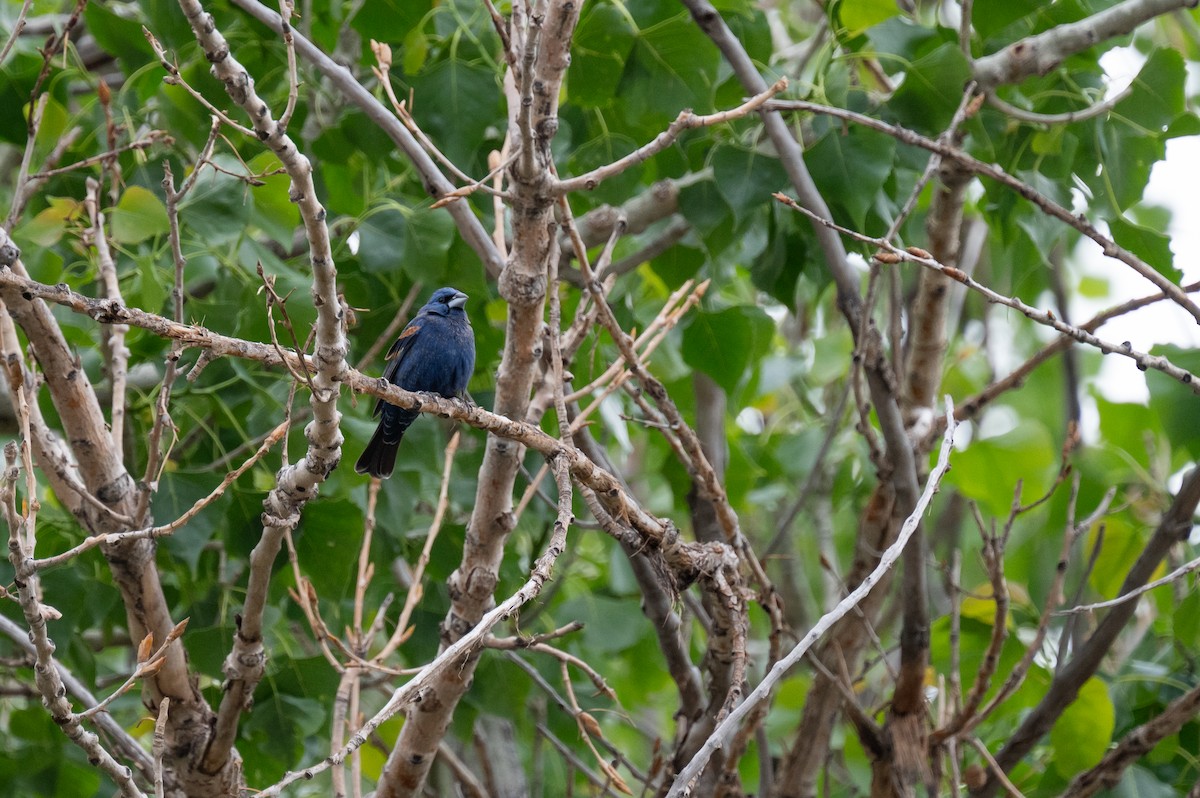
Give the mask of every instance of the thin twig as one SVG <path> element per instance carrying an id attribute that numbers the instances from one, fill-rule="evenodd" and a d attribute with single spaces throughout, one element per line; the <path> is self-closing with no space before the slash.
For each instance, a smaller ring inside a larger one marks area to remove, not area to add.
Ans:
<path id="1" fill-rule="evenodd" d="M 1045 196 L 1028 184 L 1014 177 L 998 166 L 980 161 L 959 148 L 943 142 L 927 138 L 908 129 L 882 122 L 865 115 L 830 106 L 795 100 L 783 101 L 772 101 L 766 106 L 773 110 L 795 110 L 828 115 L 856 123 L 887 134 L 906 144 L 923 148 L 954 161 L 971 172 L 985 176 L 1011 189 L 1047 214 L 1075 229 L 1098 244 L 1105 255 L 1125 263 L 1146 279 L 1155 285 L 1200 322 L 1200 306 L 1190 300 L 1176 284 L 1134 254 L 1100 232 L 1085 216 L 1076 214 Z"/>
<path id="2" fill-rule="evenodd" d="M 0 51 L 0 64 L 2 64 L 23 31 L 26 25 L 26 18 L 29 10 L 32 4 L 32 0 L 24 0 L 9 37 L 4 46 Z"/>
<path id="3" fill-rule="evenodd" d="M 886 263 L 911 262 L 939 272 L 983 295 L 989 302 L 1013 308 L 1032 320 L 1097 349 L 1106 354 L 1119 354 L 1133 360 L 1141 371 L 1151 368 L 1167 374 L 1200 396 L 1200 379 L 1161 356 L 1152 355 L 1135 349 L 1127 342 L 1118 345 L 1101 339 L 1080 327 L 1068 324 L 1057 318 L 1052 311 L 1041 311 L 1016 298 L 1001 294 L 978 282 L 961 270 L 943 265 L 923 250 L 913 247 L 902 249 L 882 239 L 864 235 L 817 216 L 789 197 L 776 193 L 776 199 L 819 223 L 863 243 L 874 245 L 885 251 L 874 255 L 876 259 Z M 1173 286 L 1175 292 L 1187 297 L 1178 286 Z"/>
<path id="4" fill-rule="evenodd" d="M 423 576 L 430 559 L 433 546 L 442 528 L 444 519 L 448 506 L 448 492 L 452 474 L 452 467 L 460 441 L 460 433 L 456 430 L 451 436 L 445 448 L 443 472 L 437 505 L 425 538 L 425 542 L 412 573 L 412 583 L 408 589 L 404 603 L 394 631 L 390 638 L 380 651 L 372 659 L 373 663 L 383 663 L 408 637 L 407 629 L 412 614 L 423 595 Z"/>
<path id="5" fill-rule="evenodd" d="M 751 98 L 741 105 L 729 110 L 706 115 L 698 115 L 689 110 L 682 111 L 666 130 L 658 135 L 655 139 L 622 158 L 579 176 L 558 180 L 552 190 L 561 197 L 575 191 L 592 190 L 601 182 L 647 160 L 671 146 L 684 131 L 721 124 L 745 117 L 759 110 L 770 100 L 788 87 L 788 80 L 782 77 L 764 91 Z"/>
<path id="6" fill-rule="evenodd" d="M 290 419 L 286 419 L 271 432 L 253 455 L 233 471 L 226 474 L 216 488 L 171 522 L 163 525 L 125 532 L 103 533 L 92 536 L 63 553 L 32 561 L 39 571 L 55 567 L 102 543 L 116 543 L 124 540 L 164 537 L 177 531 L 223 494 L 232 483 L 262 459 L 282 438 L 290 425 Z"/>

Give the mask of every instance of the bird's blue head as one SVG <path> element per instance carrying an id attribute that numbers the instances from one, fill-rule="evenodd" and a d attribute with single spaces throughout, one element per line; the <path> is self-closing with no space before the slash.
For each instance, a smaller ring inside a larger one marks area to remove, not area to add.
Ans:
<path id="1" fill-rule="evenodd" d="M 464 313 L 463 309 L 468 298 L 466 294 L 452 287 L 444 287 L 436 290 L 423 308 L 422 312 L 435 314 L 443 316 L 447 316 L 456 311 L 459 315 Z"/>

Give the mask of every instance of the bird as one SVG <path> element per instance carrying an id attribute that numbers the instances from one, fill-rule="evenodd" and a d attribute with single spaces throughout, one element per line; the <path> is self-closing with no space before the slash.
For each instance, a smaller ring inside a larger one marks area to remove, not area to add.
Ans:
<path id="1" fill-rule="evenodd" d="M 438 289 L 405 327 L 386 355 L 390 362 L 384 371 L 383 378 L 407 391 L 436 393 L 448 398 L 463 396 L 474 369 L 475 347 L 473 331 L 464 309 L 468 296 L 455 288 L 443 287 Z M 378 426 L 355 466 L 355 472 L 378 478 L 388 478 L 393 472 L 399 445 L 406 430 L 419 415 L 418 411 L 398 407 L 379 398 L 372 415 L 381 417 Z"/>

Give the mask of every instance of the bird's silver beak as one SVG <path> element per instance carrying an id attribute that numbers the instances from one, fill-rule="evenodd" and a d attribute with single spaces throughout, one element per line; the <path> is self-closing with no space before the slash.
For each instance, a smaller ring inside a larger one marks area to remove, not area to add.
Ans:
<path id="1" fill-rule="evenodd" d="M 465 294 L 460 292 L 447 303 L 448 307 L 453 308 L 463 308 L 469 297 Z"/>

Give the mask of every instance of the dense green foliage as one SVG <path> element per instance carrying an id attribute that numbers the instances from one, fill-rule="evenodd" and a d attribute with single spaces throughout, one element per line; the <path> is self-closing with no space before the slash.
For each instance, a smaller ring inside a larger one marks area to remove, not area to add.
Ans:
<path id="1" fill-rule="evenodd" d="M 682 240 L 617 280 L 610 302 L 625 330 L 644 329 L 684 281 L 710 279 L 709 291 L 656 351 L 650 364 L 688 420 L 698 414 L 694 376 L 702 371 L 724 392 L 728 498 L 786 601 L 786 618 L 798 639 L 838 595 L 867 502 L 878 481 L 851 388 L 854 344 L 810 221 L 770 196 L 794 191 L 755 114 L 730 123 L 685 132 L 664 152 L 569 199 L 575 216 L 629 201 L 662 180 L 678 181 L 678 213 L 618 242 L 614 261 L 641 251 L 677 217 L 688 223 Z M 1098 375 L 1105 356 L 1119 381 L 1142 381 L 1134 361 L 1075 346 L 1071 374 L 1059 354 L 961 428 L 951 470 L 927 523 L 933 615 L 929 683 L 936 717 L 951 679 L 950 561 L 961 552 L 961 681 L 970 686 L 992 634 L 994 606 L 968 501 L 987 525 L 1005 526 L 1014 500 L 1051 499 L 1013 519 L 1004 567 L 1012 604 L 995 689 L 1022 655 L 1047 601 L 1065 531 L 1116 489 L 1110 511 L 1073 546 L 1065 584 L 1068 605 L 1112 598 L 1200 449 L 1200 401 L 1191 388 L 1155 370 L 1146 374 L 1149 402 L 1113 400 Z M 1200 133 L 1185 81 L 1200 56 L 1196 13 L 1186 10 L 1072 56 L 1056 69 L 995 91 L 1007 104 L 1043 115 L 1077 111 L 1103 99 L 1111 80 L 1105 53 L 1121 47 L 1142 64 L 1127 96 L 1096 119 L 1050 124 L 1022 121 L 987 103 L 963 123 L 963 147 L 1095 223 L 1177 285 L 1192 266 L 1171 255 L 1172 209 L 1145 204 L 1142 194 L 1172 139 Z M 182 180 L 206 140 L 210 113 L 179 85 L 168 85 L 141 26 L 162 41 L 187 83 L 239 120 L 173 2 L 89 3 L 72 46 L 54 60 L 41 89 L 50 96 L 33 151 L 33 172 L 69 130 L 80 130 L 58 160 L 63 166 L 107 150 L 100 80 L 108 81 L 120 145 L 161 129 L 169 137 L 119 157 L 120 182 L 107 171 L 104 202 L 126 304 L 171 317 L 173 276 L 162 164 Z M 507 312 L 495 284 L 402 152 L 328 80 L 304 63 L 292 135 L 309 158 L 333 235 L 339 285 L 356 316 L 349 361 L 356 365 L 415 290 L 418 303 L 443 283 L 468 292 L 478 355 L 471 396 L 490 408 Z M 715 4 L 767 80 L 790 77 L 785 96 L 853 110 L 937 138 L 951 122 L 972 72 L 958 35 L 927 3 L 904 15 L 889 1 L 764 8 L 748 0 Z M 706 114 L 741 104 L 747 92 L 684 7 L 671 0 L 592 0 L 583 6 L 553 145 L 560 176 L 578 175 L 630 153 L 662 132 L 683 108 Z M 392 45 L 394 88 L 428 138 L 466 173 L 481 179 L 507 131 L 500 42 L 485 6 L 472 0 L 369 0 L 306 6 L 295 28 L 343 62 L 379 97 L 370 39 Z M 313 318 L 308 257 L 286 176 L 259 143 L 227 129 L 178 217 L 187 266 L 185 319 L 232 337 L 271 341 L 257 265 L 274 277 L 302 346 Z M 656 739 L 670 742 L 678 699 L 621 548 L 598 529 L 572 527 L 567 550 L 544 594 L 501 634 L 547 632 L 577 619 L 585 628 L 555 643 L 597 668 L 620 699 L 613 704 L 576 671 L 574 690 L 613 744 L 644 770 Z M 1119 739 L 1197 683 L 1200 605 L 1193 576 L 1148 594 L 1132 628 L 1034 753 L 1009 775 L 1026 796 L 1055 795 Z M 246 459 L 290 407 L 296 415 L 285 459 L 304 457 L 305 392 L 282 370 L 226 356 L 175 387 L 170 412 L 179 433 L 152 504 L 159 524 L 178 517 Z M 265 495 L 282 460 L 277 449 L 230 486 L 221 498 L 160 544 L 158 563 L 175 618 L 191 618 L 183 640 L 203 692 L 216 706 Z M 984 285 L 1081 324 L 1092 309 L 1155 292 L 1106 277 L 1122 263 L 1082 269 L 1079 255 L 1099 248 L 1007 187 L 984 178 L 971 184 L 964 215 L 984 238 L 973 274 Z M 238 738 L 248 784 L 260 787 L 327 755 L 337 680 L 293 595 L 296 571 L 280 556 L 266 614 L 268 671 Z M 902 210 L 930 155 L 885 133 L 824 116 L 787 116 L 836 223 L 877 237 Z M 348 466 L 370 436 L 372 399 L 342 394 L 344 457 L 294 531 L 296 569 L 310 580 L 334 635 L 350 625 L 369 485 Z M 104 696 L 132 667 L 125 611 L 104 560 L 93 550 L 43 575 L 44 600 L 64 616 L 48 626 L 63 665 Z M 379 491 L 367 616 L 402 588 L 392 563 L 417 561 L 438 500 L 449 425 L 426 417 L 408 431 L 395 475 Z M 556 796 L 577 773 L 535 737 L 540 722 L 593 765 L 572 718 L 502 652 L 485 653 L 451 735 L 466 741 L 478 716 L 511 718 L 526 767 Z M 101 289 L 82 199 L 99 165 L 50 176 L 10 232 L 33 279 L 98 296 Z M 34 695 L 0 697 L 0 793 L 47 796 L 109 795 L 112 786 L 59 731 Z M 952 324 L 940 389 L 961 404 L 1054 340 L 1045 326 L 965 292 Z M 592 431 L 647 509 L 690 530 L 689 475 L 658 431 L 619 390 L 593 416 Z M 484 434 L 465 426 L 449 483 L 449 505 L 408 639 L 390 665 L 415 668 L 435 657 L 484 451 Z M 26 139 L 30 96 L 43 64 L 41 36 L 23 35 L 0 70 L 0 208 L 9 208 Z M 1113 4 L 1103 0 L 976 3 L 970 47 L 976 57 Z M 217 24 L 273 109 L 287 103 L 287 57 L 279 35 L 223 2 L 212 5 Z M 1200 778 L 1200 723 L 1192 719 L 1127 771 L 1116 795 L 1176 795 Z M 994 752 L 1045 691 L 1069 637 L 1095 625 L 1087 614 L 1057 618 L 1024 686 L 975 732 Z M 549 536 L 556 508 L 536 497 L 517 519 L 495 595 L 505 598 L 523 582 Z M 792 747 L 812 672 L 801 666 L 778 689 L 763 736 L 777 758 Z M 828 776 L 832 794 L 865 794 L 871 779 L 869 758 L 849 725 L 837 726 Z M 874 315 L 885 332 L 910 304 L 919 265 L 876 266 Z M 129 393 L 125 461 L 141 476 L 159 379 L 151 375 Z M 58 307 L 54 314 L 93 382 L 106 385 L 99 324 Z M 37 526 L 39 557 L 80 542 L 82 528 L 46 489 Z M 610 338 L 597 327 L 569 366 L 578 388 L 618 359 Z M 854 685 L 869 713 L 891 696 L 889 669 L 872 653 Z M 130 362 L 160 375 L 171 342 L 136 327 L 129 332 Z M 148 746 L 154 727 L 134 690 L 114 703 L 110 714 Z M 895 239 L 924 248 L 936 175 Z M 367 778 L 377 774 L 402 721 L 393 718 L 363 750 Z M 33 683 L 14 646 L 0 639 L 0 687 Z M 751 685 L 762 678 L 768 619 L 751 605 Z M 899 580 L 877 626 L 884 648 L 896 644 Z M 1154 348 L 1180 367 L 1200 374 L 1200 354 L 1174 345 Z M 554 686 L 563 690 L 557 661 L 517 651 Z M 493 198 L 479 191 L 466 200 L 489 231 L 494 227 Z M 1057 484 L 1073 420 L 1082 425 L 1069 476 Z M 760 767 L 755 741 L 739 769 L 751 793 Z M 363 696 L 367 716 L 385 700 L 390 680 Z M 582 303 L 576 286 L 561 293 L 568 323 Z M 62 3 L 36 0 L 30 19 L 65 11 Z M 12 27 L 19 3 L 0 7 L 0 32 Z M 688 609 L 697 663 L 706 637 Z M 847 248 L 869 259 L 875 249 L 847 239 Z M 21 621 L 15 602 L 1 602 L 0 614 Z M 1176 565 L 1196 555 L 1185 543 L 1172 556 Z M 42 409 L 52 424 L 57 412 L 44 391 Z M 328 781 L 292 793 L 328 794 Z M 542 428 L 558 434 L 552 409 Z"/>

